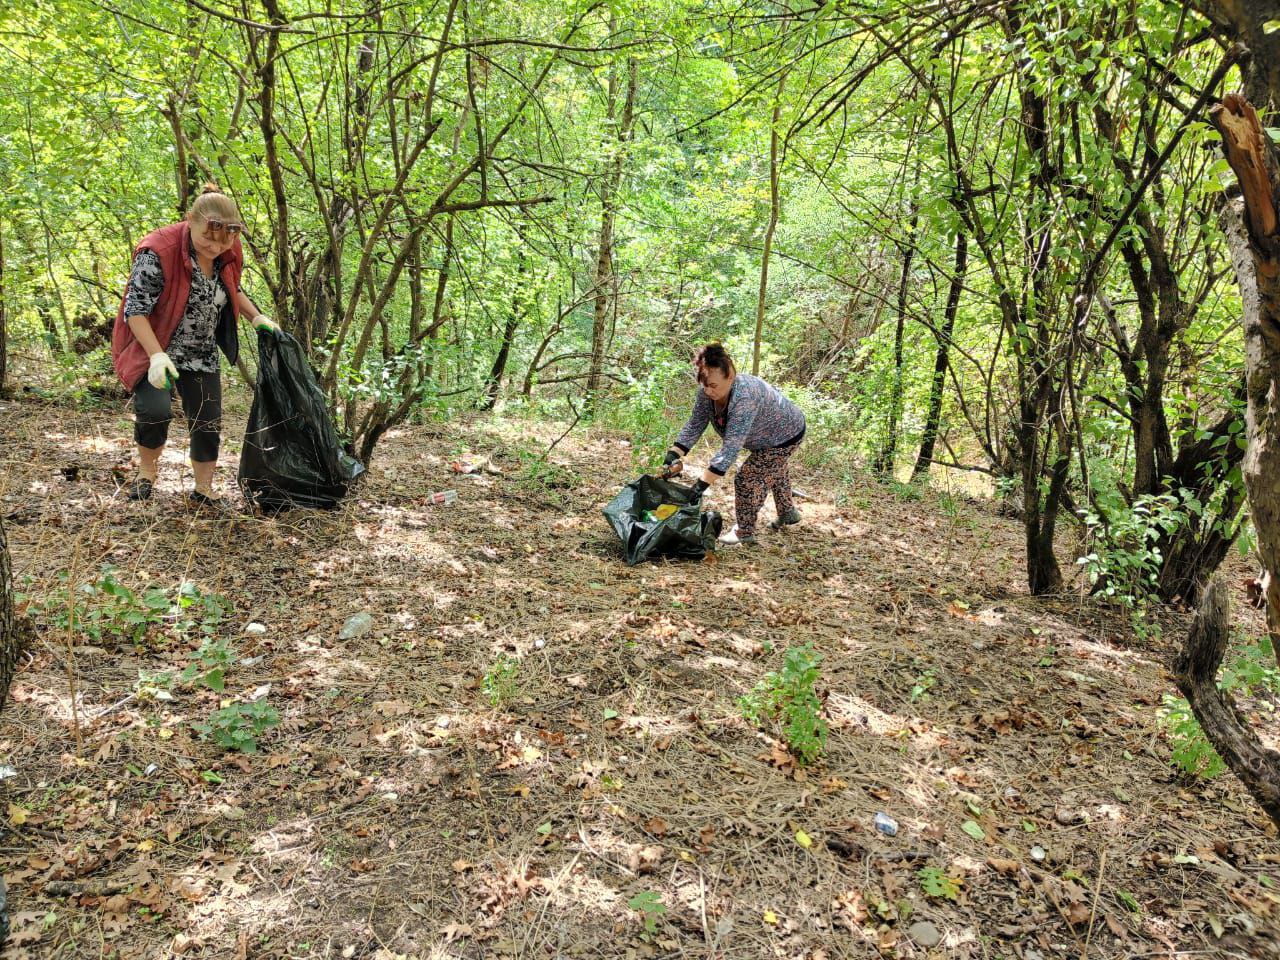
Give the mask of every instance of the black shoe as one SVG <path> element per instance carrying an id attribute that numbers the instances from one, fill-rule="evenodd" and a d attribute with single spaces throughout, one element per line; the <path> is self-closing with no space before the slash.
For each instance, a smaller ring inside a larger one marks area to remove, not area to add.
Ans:
<path id="1" fill-rule="evenodd" d="M 194 491 L 187 496 L 187 504 L 193 511 L 217 515 L 225 515 L 229 513 L 229 509 L 223 499 L 210 497 L 198 491 Z"/>
<path id="2" fill-rule="evenodd" d="M 143 501 L 151 498 L 153 491 L 153 481 L 144 477 L 139 476 L 130 483 L 127 488 L 127 499 L 131 501 Z"/>
<path id="3" fill-rule="evenodd" d="M 801 516 L 797 508 L 793 507 L 788 511 L 781 515 L 770 524 L 771 529 L 778 530 L 785 526 L 798 524 L 801 520 Z"/>

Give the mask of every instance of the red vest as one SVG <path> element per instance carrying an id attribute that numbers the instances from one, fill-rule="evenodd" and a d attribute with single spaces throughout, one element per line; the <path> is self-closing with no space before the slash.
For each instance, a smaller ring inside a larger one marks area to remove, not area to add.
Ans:
<path id="1" fill-rule="evenodd" d="M 162 349 L 166 350 L 185 312 L 190 291 L 192 273 L 189 224 L 186 220 L 152 231 L 135 246 L 134 256 L 144 250 L 151 250 L 159 257 L 164 279 L 162 292 L 148 319 Z M 112 333 L 112 354 L 115 371 L 127 390 L 132 391 L 149 367 L 149 357 L 128 326 L 124 313 L 125 304 L 123 296 Z M 238 295 L 244 255 L 238 236 L 229 250 L 222 255 L 221 277 L 229 295 L 231 311 L 229 324 L 220 321 L 217 334 L 218 343 L 230 362 L 235 363 L 238 355 L 237 319 L 239 314 Z"/>

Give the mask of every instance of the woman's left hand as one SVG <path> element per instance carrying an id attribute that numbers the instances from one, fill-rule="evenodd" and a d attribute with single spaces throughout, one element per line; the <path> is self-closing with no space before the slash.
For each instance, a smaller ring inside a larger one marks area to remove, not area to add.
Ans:
<path id="1" fill-rule="evenodd" d="M 252 322 L 255 329 L 267 332 L 275 335 L 281 333 L 281 327 L 271 318 L 263 314 L 259 314 Z"/>

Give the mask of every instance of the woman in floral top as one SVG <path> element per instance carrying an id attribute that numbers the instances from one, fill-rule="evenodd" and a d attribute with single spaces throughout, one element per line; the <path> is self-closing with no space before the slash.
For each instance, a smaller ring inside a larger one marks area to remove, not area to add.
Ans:
<path id="1" fill-rule="evenodd" d="M 778 518 L 770 525 L 775 529 L 800 522 L 800 514 L 793 504 L 789 472 L 789 459 L 805 436 L 806 422 L 803 412 L 768 382 L 749 374 L 739 373 L 721 344 L 709 344 L 699 349 L 693 361 L 700 386 L 691 415 L 664 460 L 667 476 L 683 471 L 683 458 L 711 424 L 722 439 L 722 446 L 694 486 L 699 494 L 728 472 L 743 448 L 751 452 L 734 479 L 736 526 L 718 539 L 728 545 L 754 542 L 757 515 L 771 490 Z"/>
<path id="2" fill-rule="evenodd" d="M 280 328 L 257 308 L 238 286 L 244 262 L 240 239 L 243 227 L 235 202 L 210 183 L 195 201 L 185 220 L 154 231 L 138 244 L 129 281 L 112 334 L 113 360 L 119 378 L 134 395 L 135 432 L 140 472 L 127 489 L 130 500 L 145 500 L 151 497 L 172 416 L 172 391 L 177 391 L 188 425 L 195 490 L 190 499 L 195 506 L 214 507 L 220 504 L 213 490 L 213 477 L 219 451 L 222 405 L 219 348 L 233 364 L 239 355 L 235 318 L 246 315 L 257 328 L 274 332 Z"/>

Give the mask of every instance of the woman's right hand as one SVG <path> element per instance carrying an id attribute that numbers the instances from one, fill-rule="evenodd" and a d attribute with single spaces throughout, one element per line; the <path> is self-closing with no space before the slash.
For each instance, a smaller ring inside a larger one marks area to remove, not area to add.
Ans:
<path id="1" fill-rule="evenodd" d="M 662 475 L 669 478 L 680 474 L 683 470 L 683 462 L 679 454 L 673 450 L 669 450 L 664 459 Z"/>
<path id="2" fill-rule="evenodd" d="M 163 390 L 169 388 L 179 377 L 178 370 L 169 357 L 163 350 L 151 355 L 148 373 L 148 380 L 153 387 Z"/>

